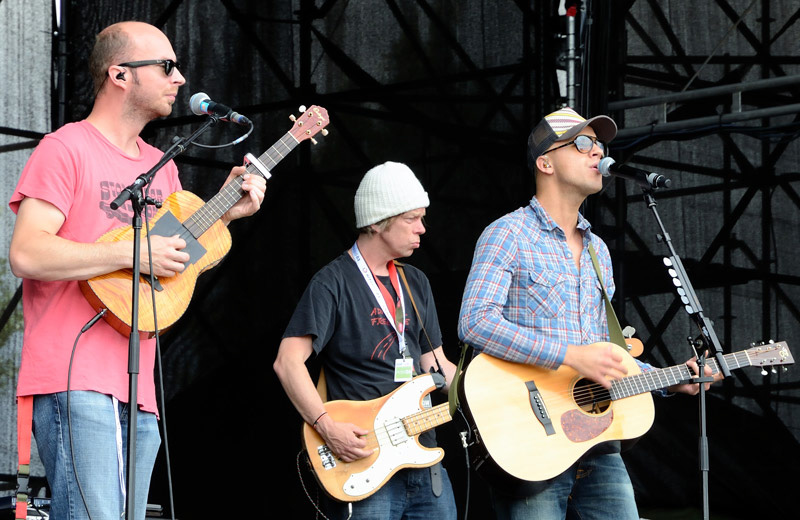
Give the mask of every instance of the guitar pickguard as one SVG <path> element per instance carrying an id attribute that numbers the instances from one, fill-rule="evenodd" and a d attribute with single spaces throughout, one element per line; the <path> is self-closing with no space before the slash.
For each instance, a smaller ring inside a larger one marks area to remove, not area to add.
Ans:
<path id="1" fill-rule="evenodd" d="M 378 456 L 371 466 L 360 472 L 352 474 L 343 485 L 343 493 L 353 497 L 360 497 L 370 492 L 400 467 L 424 467 L 436 464 L 443 456 L 443 450 L 426 448 L 420 445 L 415 436 L 409 436 L 401 419 L 405 417 L 421 411 L 419 404 L 423 395 L 431 390 L 433 386 L 432 379 L 428 376 L 416 378 L 406 383 L 387 400 L 375 417 L 374 428 L 378 443 Z"/>
<path id="2" fill-rule="evenodd" d="M 588 415 L 578 410 L 571 410 L 564 413 L 561 418 L 561 425 L 565 436 L 572 442 L 584 442 L 595 438 L 608 429 L 613 421 L 613 409 L 611 412 L 597 416 Z"/>
<path id="3" fill-rule="evenodd" d="M 165 237 L 169 237 L 177 235 L 186 242 L 186 246 L 182 251 L 187 253 L 191 256 L 188 264 L 194 264 L 208 252 L 202 245 L 171 212 L 167 211 L 159 218 L 151 229 L 151 234 Z"/>

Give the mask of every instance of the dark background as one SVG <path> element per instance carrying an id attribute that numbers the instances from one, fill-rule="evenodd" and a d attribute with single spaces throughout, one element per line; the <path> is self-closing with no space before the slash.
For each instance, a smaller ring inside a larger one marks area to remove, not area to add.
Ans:
<path id="1" fill-rule="evenodd" d="M 199 90 L 249 116 L 257 129 L 244 143 L 214 153 L 193 148 L 177 159 L 184 188 L 208 199 L 246 152 L 259 156 L 292 127 L 288 117 L 302 104 L 324 106 L 330 115 L 329 135 L 314 146 L 304 142 L 274 169 L 262 211 L 232 225 L 233 248 L 222 264 L 201 277 L 186 316 L 162 336 L 166 405 L 177 516 L 184 519 L 217 517 L 232 509 L 260 517 L 313 515 L 297 474 L 301 422 L 271 370 L 281 334 L 311 274 L 348 247 L 355 238 L 352 198 L 360 178 L 370 167 L 388 160 L 405 162 L 414 170 L 431 196 L 423 245 L 408 261 L 428 273 L 436 299 L 448 358 L 458 359 L 456 324 L 462 291 L 477 236 L 492 220 L 528 202 L 535 186 L 526 165 L 526 137 L 538 119 L 566 102 L 556 72 L 563 68 L 565 17 L 557 15 L 557 2 L 424 0 L 164 1 L 119 2 L 65 1 L 66 26 L 53 50 L 67 81 L 54 85 L 53 122 L 79 121 L 91 108 L 91 85 L 85 65 L 96 32 L 112 23 L 133 18 L 159 26 L 170 37 L 187 80 L 171 117 L 148 125 L 144 138 L 165 150 L 174 135 L 186 136 L 203 120 L 188 111 L 188 98 Z M 727 352 L 770 338 L 793 341 L 798 329 L 797 288 L 798 128 L 796 111 L 732 124 L 690 125 L 692 118 L 732 112 L 731 96 L 669 104 L 652 110 L 614 109 L 614 101 L 797 74 L 798 9 L 793 2 L 705 1 L 677 5 L 631 0 L 579 3 L 576 108 L 586 116 L 609 112 L 623 129 L 634 130 L 611 144 L 611 156 L 669 174 L 675 187 L 659 197 L 659 210 Z M 743 370 L 713 390 L 708 398 L 711 456 L 710 507 L 719 518 L 795 516 L 793 471 L 799 461 L 797 370 L 761 377 L 756 369 Z M 617 277 L 616 306 L 623 322 L 634 324 L 645 344 L 643 359 L 661 367 L 681 362 L 691 355 L 685 338 L 698 332 L 677 301 L 660 261 L 666 250 L 656 239 L 656 225 L 635 187 L 614 180 L 586 205 L 585 213 L 612 249 Z M 698 517 L 702 496 L 697 458 L 697 399 L 678 396 L 656 400 L 656 424 L 626 456 L 643 517 Z M 462 515 L 468 475 L 458 437 L 462 424 L 454 422 L 437 429 Z M 744 110 L 794 105 L 800 94 L 796 85 L 741 96 Z M 470 517 L 490 517 L 486 485 L 472 474 Z M 149 501 L 169 506 L 164 459 L 157 466 Z M 241 127 L 218 125 L 200 139 L 208 143 L 230 142 L 241 133 Z M 657 132 L 656 122 L 686 122 L 686 128 Z M 311 474 L 302 472 L 312 497 L 317 492 Z"/>

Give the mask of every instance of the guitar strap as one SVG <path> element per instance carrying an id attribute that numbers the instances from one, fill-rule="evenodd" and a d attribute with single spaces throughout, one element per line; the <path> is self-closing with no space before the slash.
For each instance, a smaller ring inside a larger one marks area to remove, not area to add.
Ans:
<path id="1" fill-rule="evenodd" d="M 404 271 L 402 264 L 394 260 L 394 263 L 407 291 L 416 315 L 422 329 L 431 348 L 432 353 L 435 348 L 425 328 L 417 307 L 412 293 L 406 277 Z M 436 358 L 437 365 L 439 365 L 441 372 L 441 365 Z"/>
<path id="2" fill-rule="evenodd" d="M 604 300 L 607 317 L 607 323 L 610 341 L 628 350 L 622 330 L 612 305 L 606 291 L 597 256 L 592 243 L 590 243 L 588 248 L 594 269 L 599 280 L 602 294 Z"/>
<path id="3" fill-rule="evenodd" d="M 438 372 L 444 377 L 442 366 L 434 352 L 435 348 L 428 334 L 415 302 L 413 295 L 404 272 L 402 264 L 394 260 L 394 263 L 406 289 L 418 320 L 429 344 L 437 364 L 439 368 Z M 437 497 L 441 496 L 443 489 L 443 483 L 441 471 L 441 462 L 431 465 L 430 472 L 431 483 L 433 495 Z M 453 386 L 455 380 L 451 382 L 451 389 L 456 388 Z M 454 391 L 447 393 L 450 395 L 458 393 Z M 451 418 L 453 414 L 451 410 Z M 451 405 L 452 410 L 452 400 Z"/>
<path id="4" fill-rule="evenodd" d="M 23 520 L 27 518 L 27 509 L 29 493 L 30 462 L 31 450 L 32 424 L 33 403 L 34 396 L 21 396 L 17 398 L 17 405 L 18 409 L 17 416 L 18 456 L 17 490 L 16 499 L 15 519 L 19 520 Z"/>
<path id="5" fill-rule="evenodd" d="M 457 390 L 461 379 L 463 366 L 469 346 L 463 343 L 460 359 L 455 373 L 451 381 L 450 388 L 452 391 L 448 392 L 449 412 L 451 417 L 455 417 L 455 413 L 458 407 L 458 394 Z M 402 266 L 399 262 L 395 261 L 396 266 L 406 288 L 417 318 L 420 323 L 433 352 L 433 346 L 422 321 L 406 278 Z M 441 365 L 437 359 L 437 364 Z"/>

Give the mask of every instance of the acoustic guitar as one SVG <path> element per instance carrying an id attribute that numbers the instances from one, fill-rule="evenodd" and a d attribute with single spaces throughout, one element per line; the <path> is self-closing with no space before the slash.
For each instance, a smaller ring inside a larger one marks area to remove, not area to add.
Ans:
<path id="1" fill-rule="evenodd" d="M 219 263 L 231 248 L 231 234 L 220 218 L 247 193 L 242 188 L 243 176 L 238 176 L 226 185 L 206 203 L 188 191 L 175 192 L 168 197 L 153 218 L 151 233 L 160 236 L 178 235 L 187 242 L 185 250 L 191 257 L 184 271 L 172 277 L 157 278 L 154 287 L 156 315 L 153 309 L 149 275 L 142 275 L 139 287 L 139 333 L 146 337 L 155 336 L 155 316 L 162 332 L 177 321 L 187 309 L 199 275 Z M 82 281 L 79 285 L 84 296 L 95 310 L 107 309 L 104 319 L 121 334 L 128 336 L 131 330 L 132 269 L 124 269 Z M 269 179 L 271 169 L 303 140 L 311 139 L 319 132 L 327 133 L 324 128 L 329 122 L 327 111 L 320 106 L 311 106 L 298 117 L 290 116 L 295 123 L 286 134 L 257 159 L 249 154 L 246 159 L 246 172 Z M 111 230 L 100 237 L 97 242 L 131 241 L 134 237 L 131 225 Z M 145 230 L 141 230 L 144 241 Z"/>
<path id="2" fill-rule="evenodd" d="M 388 395 L 369 401 L 356 401 L 338 400 L 325 403 L 325 409 L 335 421 L 352 423 L 368 431 L 366 449 L 374 450 L 371 456 L 347 463 L 336 457 L 311 425 L 305 423 L 303 427 L 303 443 L 315 476 L 323 489 L 333 498 L 345 502 L 359 501 L 375 493 L 400 469 L 409 467 L 422 468 L 434 465 L 444 457 L 444 450 L 440 448 L 426 448 L 417 441 L 420 434 L 451 420 L 448 402 L 427 409 L 422 406 L 422 398 L 436 388 L 432 375 L 420 375 L 405 383 Z"/>
<path id="3" fill-rule="evenodd" d="M 592 447 L 603 442 L 638 438 L 649 430 L 654 420 L 654 408 L 651 391 L 691 380 L 694 374 L 685 364 L 642 372 L 632 357 L 625 353 L 622 358 L 630 376 L 612 381 L 610 390 L 581 376 L 571 368 L 564 366 L 551 370 L 506 361 L 484 354 L 476 355 L 466 370 L 459 390 L 462 404 L 474 435 L 474 442 L 469 446 L 470 457 L 476 470 L 494 478 L 508 476 L 524 481 L 542 481 L 555 477 L 567 469 Z M 723 356 L 730 369 L 752 366 L 788 365 L 794 362 L 785 341 L 761 345 Z M 709 357 L 707 364 L 715 374 L 719 371 L 716 361 Z"/>

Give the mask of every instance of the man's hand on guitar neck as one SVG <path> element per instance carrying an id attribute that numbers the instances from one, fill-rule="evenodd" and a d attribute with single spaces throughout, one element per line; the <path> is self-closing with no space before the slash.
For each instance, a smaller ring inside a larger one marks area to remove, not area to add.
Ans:
<path id="1" fill-rule="evenodd" d="M 243 197 L 223 215 L 221 219 L 226 226 L 232 221 L 253 214 L 259 210 L 264 199 L 266 190 L 266 181 L 261 175 L 245 173 L 245 166 L 237 166 L 232 169 L 228 177 L 223 185 L 223 187 L 240 175 L 244 175 L 243 180 L 242 188 L 247 194 Z"/>
<path id="2" fill-rule="evenodd" d="M 619 379 L 627 375 L 627 369 L 622 362 L 622 356 L 614 344 L 607 342 L 600 342 L 587 345 L 568 345 L 563 364 L 572 368 L 585 377 L 597 382 L 606 388 L 611 388 L 611 379 Z"/>
<path id="3" fill-rule="evenodd" d="M 368 456 L 372 454 L 372 450 L 365 449 L 366 445 L 365 435 L 369 432 L 351 423 L 335 422 L 328 414 L 324 414 L 318 421 L 314 427 L 317 432 L 322 436 L 328 446 L 338 458 L 345 462 L 351 462 Z"/>
<path id="4" fill-rule="evenodd" d="M 684 393 L 690 395 L 695 395 L 699 393 L 699 385 L 695 383 L 685 383 L 668 387 L 667 390 L 673 393 Z M 699 366 L 698 368 L 696 357 L 692 357 L 684 363 L 693 372 L 696 377 L 699 376 Z M 713 372 L 710 366 L 706 365 L 704 367 L 704 372 L 705 376 L 711 376 Z M 724 376 L 721 372 L 718 372 L 713 375 L 714 382 L 722 380 Z M 713 383 L 705 383 L 705 389 L 708 390 Z"/>

